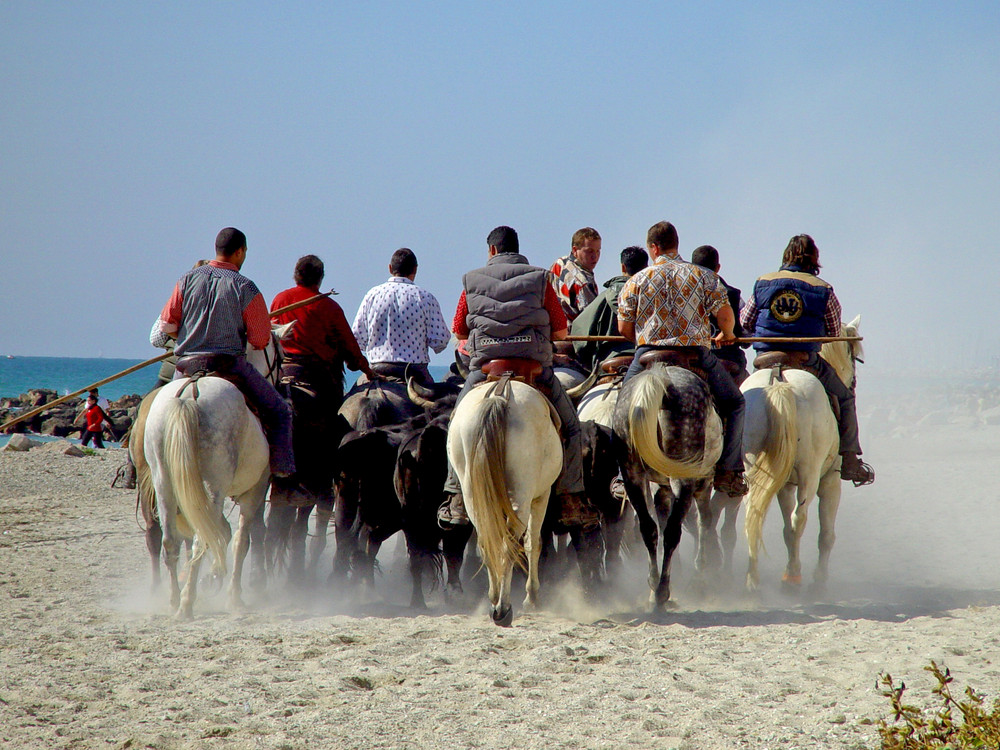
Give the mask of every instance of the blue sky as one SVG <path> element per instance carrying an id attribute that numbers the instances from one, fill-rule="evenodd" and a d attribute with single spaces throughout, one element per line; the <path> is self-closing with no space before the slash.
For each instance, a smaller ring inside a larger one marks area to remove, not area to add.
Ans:
<path id="1" fill-rule="evenodd" d="M 812 233 L 848 318 L 861 312 L 870 367 L 918 367 L 928 346 L 985 365 L 1000 352 L 997 313 L 1000 162 L 1000 7 L 995 3 L 617 3 L 372 3 L 59 3 L 6 1 L 0 5 L 0 292 L 4 305 L 0 354 L 65 356 L 153 357 L 147 332 L 178 276 L 200 257 L 210 256 L 216 231 L 230 224 L 247 232 L 250 252 L 244 269 L 269 299 L 289 285 L 298 256 L 316 252 L 350 319 L 366 290 L 384 279 L 392 250 L 411 246 L 421 263 L 417 281 L 435 293 L 450 319 L 464 271 L 483 263 L 488 230 L 501 223 L 517 227 L 528 259 L 545 266 L 567 251 L 573 230 L 594 225 L 605 239 L 598 279 L 616 274 L 619 249 L 643 241 L 647 227 L 663 218 L 676 223 L 684 256 L 701 243 L 719 248 L 726 279 L 748 292 L 756 275 L 775 269 L 789 236 Z"/>

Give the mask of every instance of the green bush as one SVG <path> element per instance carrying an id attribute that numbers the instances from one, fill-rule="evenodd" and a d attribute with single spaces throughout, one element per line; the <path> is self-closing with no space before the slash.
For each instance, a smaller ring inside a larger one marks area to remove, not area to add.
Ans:
<path id="1" fill-rule="evenodd" d="M 933 674 L 939 683 L 932 691 L 938 704 L 936 711 L 928 712 L 902 701 L 907 686 L 901 680 L 897 686 L 890 674 L 881 673 L 876 684 L 882 695 L 890 701 L 893 713 L 892 721 L 879 719 L 878 728 L 882 750 L 967 750 L 983 748 L 994 750 L 1000 747 L 1000 699 L 995 700 L 991 712 L 984 708 L 985 698 L 970 687 L 964 689 L 964 699 L 958 700 L 953 696 L 951 686 L 953 679 L 949 669 L 940 667 L 935 661 L 923 669 Z"/>

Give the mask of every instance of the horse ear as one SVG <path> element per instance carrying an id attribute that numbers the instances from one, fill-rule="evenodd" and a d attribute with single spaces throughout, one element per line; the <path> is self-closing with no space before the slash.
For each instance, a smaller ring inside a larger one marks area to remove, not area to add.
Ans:
<path id="1" fill-rule="evenodd" d="M 861 316 L 859 313 L 847 326 L 852 328 L 856 331 L 860 328 Z"/>

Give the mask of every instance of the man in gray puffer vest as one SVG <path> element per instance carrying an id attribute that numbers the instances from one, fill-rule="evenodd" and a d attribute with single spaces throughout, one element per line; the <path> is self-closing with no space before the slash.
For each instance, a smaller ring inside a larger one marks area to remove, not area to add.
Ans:
<path id="1" fill-rule="evenodd" d="M 532 265 L 520 254 L 517 233 L 510 227 L 500 226 L 488 235 L 489 260 L 486 266 L 469 272 L 463 277 L 463 289 L 453 323 L 453 331 L 460 340 L 467 340 L 471 368 L 455 408 L 471 389 L 486 379 L 481 367 L 494 358 L 521 358 L 533 360 L 543 365 L 534 382 L 553 404 L 561 420 L 564 443 L 564 468 L 554 487 L 560 510 L 560 527 L 592 530 L 599 525 L 599 516 L 585 496 L 580 425 L 574 406 L 552 370 L 553 342 L 567 336 L 568 323 L 552 285 L 549 271 Z M 440 507 L 439 518 L 442 522 L 457 525 L 468 523 L 459 483 L 451 465 L 444 489 L 450 500 Z"/>

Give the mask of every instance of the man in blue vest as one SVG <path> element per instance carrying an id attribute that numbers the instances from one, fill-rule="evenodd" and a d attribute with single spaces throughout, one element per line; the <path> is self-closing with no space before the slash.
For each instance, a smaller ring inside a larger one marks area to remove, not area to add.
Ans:
<path id="1" fill-rule="evenodd" d="M 562 421 L 564 445 L 563 471 L 555 484 L 555 494 L 560 510 L 559 526 L 592 532 L 599 528 L 599 514 L 587 499 L 584 486 L 580 424 L 574 406 L 552 370 L 553 351 L 552 342 L 565 339 L 568 323 L 552 284 L 550 272 L 530 265 L 519 251 L 518 235 L 514 229 L 501 225 L 488 235 L 489 259 L 486 266 L 469 272 L 463 278 L 463 287 L 453 323 L 453 331 L 458 339 L 467 341 L 470 358 L 470 372 L 456 403 L 456 407 L 471 389 L 486 379 L 481 367 L 491 359 L 522 358 L 538 361 L 543 369 L 533 380 L 549 398 Z M 469 523 L 454 468 L 450 466 L 444 492 L 451 497 L 441 508 L 438 518 L 444 523 L 456 525 Z"/>
<path id="2" fill-rule="evenodd" d="M 803 234 L 792 237 L 784 252 L 779 272 L 764 275 L 755 282 L 753 294 L 741 313 L 741 322 L 748 335 L 758 337 L 833 337 L 841 335 L 841 306 L 830 284 L 819 278 L 819 251 L 812 237 Z M 756 351 L 803 351 L 809 353 L 805 366 L 815 373 L 828 392 L 839 401 L 840 411 L 839 425 L 842 480 L 851 480 L 857 486 L 871 484 L 876 476 L 872 467 L 861 460 L 854 389 L 843 383 L 832 367 L 819 355 L 820 343 L 769 343 L 754 343 Z"/>

